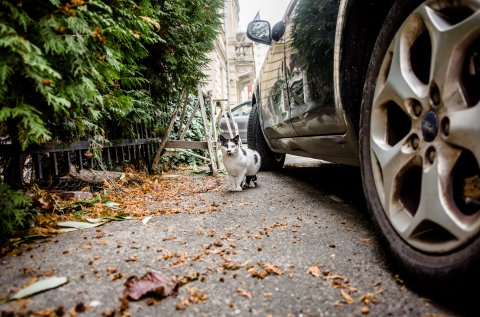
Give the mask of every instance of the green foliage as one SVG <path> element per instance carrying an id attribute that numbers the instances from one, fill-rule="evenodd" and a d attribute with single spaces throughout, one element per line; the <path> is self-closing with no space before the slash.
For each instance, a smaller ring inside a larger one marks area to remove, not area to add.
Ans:
<path id="1" fill-rule="evenodd" d="M 164 131 L 166 119 L 183 88 L 194 94 L 197 83 L 203 79 L 203 68 L 207 63 L 207 53 L 211 51 L 221 22 L 220 10 L 223 0 L 36 0 L 22 1 L 0 0 L 0 127 L 6 129 L 14 144 L 20 145 L 23 151 L 32 145 L 51 140 L 67 142 L 88 138 L 100 146 L 108 128 L 114 127 L 124 137 L 134 136 L 136 123 L 154 127 L 158 131 Z M 0 183 L 0 228 L 2 237 L 23 225 L 28 213 L 29 200 L 19 192 L 11 190 L 6 184 Z M 196 122 L 186 138 L 202 139 L 200 124 Z"/>
<path id="2" fill-rule="evenodd" d="M 26 221 L 31 214 L 29 208 L 31 205 L 31 200 L 20 191 L 12 190 L 7 184 L 0 182 L 0 243 L 17 229 L 24 227 L 26 225 Z"/>
<path id="3" fill-rule="evenodd" d="M 171 101 L 178 98 L 179 91 L 186 88 L 193 92 L 198 82 L 203 78 L 202 69 L 208 61 L 206 55 L 212 48 L 221 20 L 218 9 L 222 6 L 222 0 L 49 0 L 12 1 L 0 0 L 0 97 L 0 123 L 7 123 L 9 135 L 25 149 L 30 145 L 49 140 L 70 141 L 81 139 L 100 139 L 107 126 L 114 126 L 130 136 L 135 133 L 135 123 L 152 124 L 158 122 L 164 110 L 171 106 Z"/>

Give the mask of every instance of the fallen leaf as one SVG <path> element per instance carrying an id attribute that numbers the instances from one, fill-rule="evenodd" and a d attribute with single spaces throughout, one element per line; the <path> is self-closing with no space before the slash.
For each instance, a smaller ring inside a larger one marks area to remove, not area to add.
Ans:
<path id="1" fill-rule="evenodd" d="M 330 195 L 327 197 L 336 202 L 342 203 L 343 201 L 342 199 L 334 195 Z"/>
<path id="2" fill-rule="evenodd" d="M 103 223 L 113 221 L 122 221 L 135 219 L 133 217 L 118 215 L 114 215 L 116 216 L 106 216 L 99 218 L 93 218 L 85 217 L 86 220 L 91 223 Z"/>
<path id="3" fill-rule="evenodd" d="M 375 242 L 370 238 L 362 238 L 358 240 L 361 242 L 367 244 L 372 244 Z"/>
<path id="4" fill-rule="evenodd" d="M 222 247 L 223 245 L 223 243 L 222 242 L 218 240 L 218 241 L 213 242 L 213 245 L 217 247 Z"/>
<path id="5" fill-rule="evenodd" d="M 307 273 L 308 273 L 316 277 L 320 277 L 320 275 L 321 275 L 319 266 L 315 265 L 316 266 L 312 266 L 308 269 Z"/>
<path id="6" fill-rule="evenodd" d="M 225 261 L 223 265 L 223 268 L 227 270 L 237 270 L 241 268 L 241 264 L 229 261 Z"/>
<path id="7" fill-rule="evenodd" d="M 149 217 L 145 217 L 142 221 L 143 225 L 145 225 L 154 217 L 150 216 Z"/>
<path id="8" fill-rule="evenodd" d="M 125 261 L 128 262 L 134 262 L 138 260 L 138 257 L 135 255 L 131 256 Z"/>
<path id="9" fill-rule="evenodd" d="M 176 304 L 176 310 L 185 310 L 189 305 L 189 300 L 187 299 L 182 298 L 179 303 Z"/>
<path id="10" fill-rule="evenodd" d="M 58 277 L 54 276 L 37 282 L 19 291 L 9 298 L 11 300 L 15 300 L 27 297 L 37 293 L 52 289 L 60 286 L 68 282 L 67 277 Z"/>
<path id="11" fill-rule="evenodd" d="M 333 304 L 334 307 L 339 307 L 343 306 L 342 302 L 340 301 L 335 301 Z"/>
<path id="12" fill-rule="evenodd" d="M 58 221 L 57 226 L 61 227 L 77 229 L 83 229 L 96 227 L 104 224 L 105 222 L 92 223 L 84 222 L 68 221 L 64 221 L 66 222 L 59 222 Z"/>
<path id="13" fill-rule="evenodd" d="M 325 280 L 334 279 L 338 279 L 343 281 L 343 283 L 348 283 L 349 281 L 348 279 L 338 274 L 334 274 L 336 275 L 329 275 L 324 277 Z"/>
<path id="14" fill-rule="evenodd" d="M 122 273 L 118 273 L 114 274 L 111 274 L 111 277 L 112 281 L 115 281 L 124 277 L 124 274 Z"/>
<path id="15" fill-rule="evenodd" d="M 253 277 L 259 278 L 260 279 L 264 279 L 268 274 L 267 272 L 263 270 L 262 272 L 258 272 L 255 268 L 252 267 L 247 270 L 251 275 Z"/>
<path id="16" fill-rule="evenodd" d="M 384 290 L 382 290 L 380 291 L 375 293 L 369 292 L 361 296 L 360 301 L 366 304 L 371 304 L 369 303 L 376 304 L 380 301 L 375 297 L 379 294 Z"/>
<path id="17" fill-rule="evenodd" d="M 189 299 L 190 303 L 195 304 L 199 302 L 200 301 L 206 301 L 207 299 L 207 295 L 203 292 L 198 291 L 197 288 L 194 287 L 192 288 L 187 289 L 187 291 L 189 295 Z"/>
<path id="18" fill-rule="evenodd" d="M 368 307 L 367 306 L 363 306 L 360 308 L 360 312 L 363 314 L 369 314 L 369 312 L 370 312 Z"/>
<path id="19" fill-rule="evenodd" d="M 218 233 L 213 229 L 211 230 L 206 234 L 210 237 L 213 237 Z"/>
<path id="20" fill-rule="evenodd" d="M 103 203 L 103 205 L 113 210 L 117 210 L 121 209 L 120 206 L 122 205 L 113 201 L 107 201 Z"/>
<path id="21" fill-rule="evenodd" d="M 124 299 L 130 298 L 134 300 L 138 300 L 144 295 L 150 293 L 154 293 L 162 297 L 172 296 L 176 296 L 178 289 L 178 284 L 169 279 L 161 273 L 157 272 L 148 272 L 140 278 L 133 276 L 129 277 L 125 283 L 125 288 L 123 294 Z"/>
<path id="22" fill-rule="evenodd" d="M 273 273 L 277 275 L 281 275 L 283 274 L 283 270 L 281 268 L 270 263 L 263 263 L 262 265 L 265 270 L 268 274 Z"/>
<path id="23" fill-rule="evenodd" d="M 249 292 L 240 288 L 237 288 L 237 293 L 238 293 L 242 296 L 249 298 L 247 299 L 252 299 L 253 296 L 252 296 L 251 292 Z"/>
<path id="24" fill-rule="evenodd" d="M 343 297 L 346 301 L 349 304 L 353 304 L 354 302 L 353 298 L 343 289 L 340 289 L 340 291 Z"/>

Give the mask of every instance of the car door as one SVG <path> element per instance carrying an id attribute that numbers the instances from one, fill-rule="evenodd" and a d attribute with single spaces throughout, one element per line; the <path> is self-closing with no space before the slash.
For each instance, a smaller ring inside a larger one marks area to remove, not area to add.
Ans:
<path id="1" fill-rule="evenodd" d="M 334 97 L 333 68 L 333 55 L 336 21 L 340 0 L 327 0 L 319 2 L 318 0 L 299 0 L 295 9 L 286 18 L 285 54 L 286 78 L 288 89 L 288 100 L 292 125 L 299 136 L 308 136 L 344 133 L 346 129 L 343 118 L 336 110 Z"/>
<path id="2" fill-rule="evenodd" d="M 264 132 L 268 138 L 276 138 L 295 137 L 297 134 L 290 120 L 291 116 L 290 106 L 288 102 L 287 85 L 285 74 L 285 36 L 279 40 L 273 42 L 265 58 L 261 73 L 260 82 L 261 115 Z"/>

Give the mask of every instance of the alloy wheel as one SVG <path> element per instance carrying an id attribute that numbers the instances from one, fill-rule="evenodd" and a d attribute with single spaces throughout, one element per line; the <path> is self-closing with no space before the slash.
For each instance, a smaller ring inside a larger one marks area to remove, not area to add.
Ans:
<path id="1" fill-rule="evenodd" d="M 387 218 L 397 233 L 412 247 L 428 253 L 444 253 L 460 248 L 477 236 L 480 231 L 480 176 L 479 172 L 480 152 L 480 30 L 480 1 L 428 1 L 416 9 L 399 29 L 384 58 L 378 78 L 372 104 L 370 133 L 371 161 L 375 186 Z"/>

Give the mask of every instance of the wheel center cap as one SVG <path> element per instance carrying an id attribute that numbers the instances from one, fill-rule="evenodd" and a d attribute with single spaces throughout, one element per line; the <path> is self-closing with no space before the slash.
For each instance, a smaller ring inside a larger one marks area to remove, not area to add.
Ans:
<path id="1" fill-rule="evenodd" d="M 430 111 L 425 114 L 425 115 L 422 122 L 422 134 L 425 141 L 430 142 L 434 140 L 438 133 L 439 127 L 439 122 L 438 115 L 434 112 Z"/>

